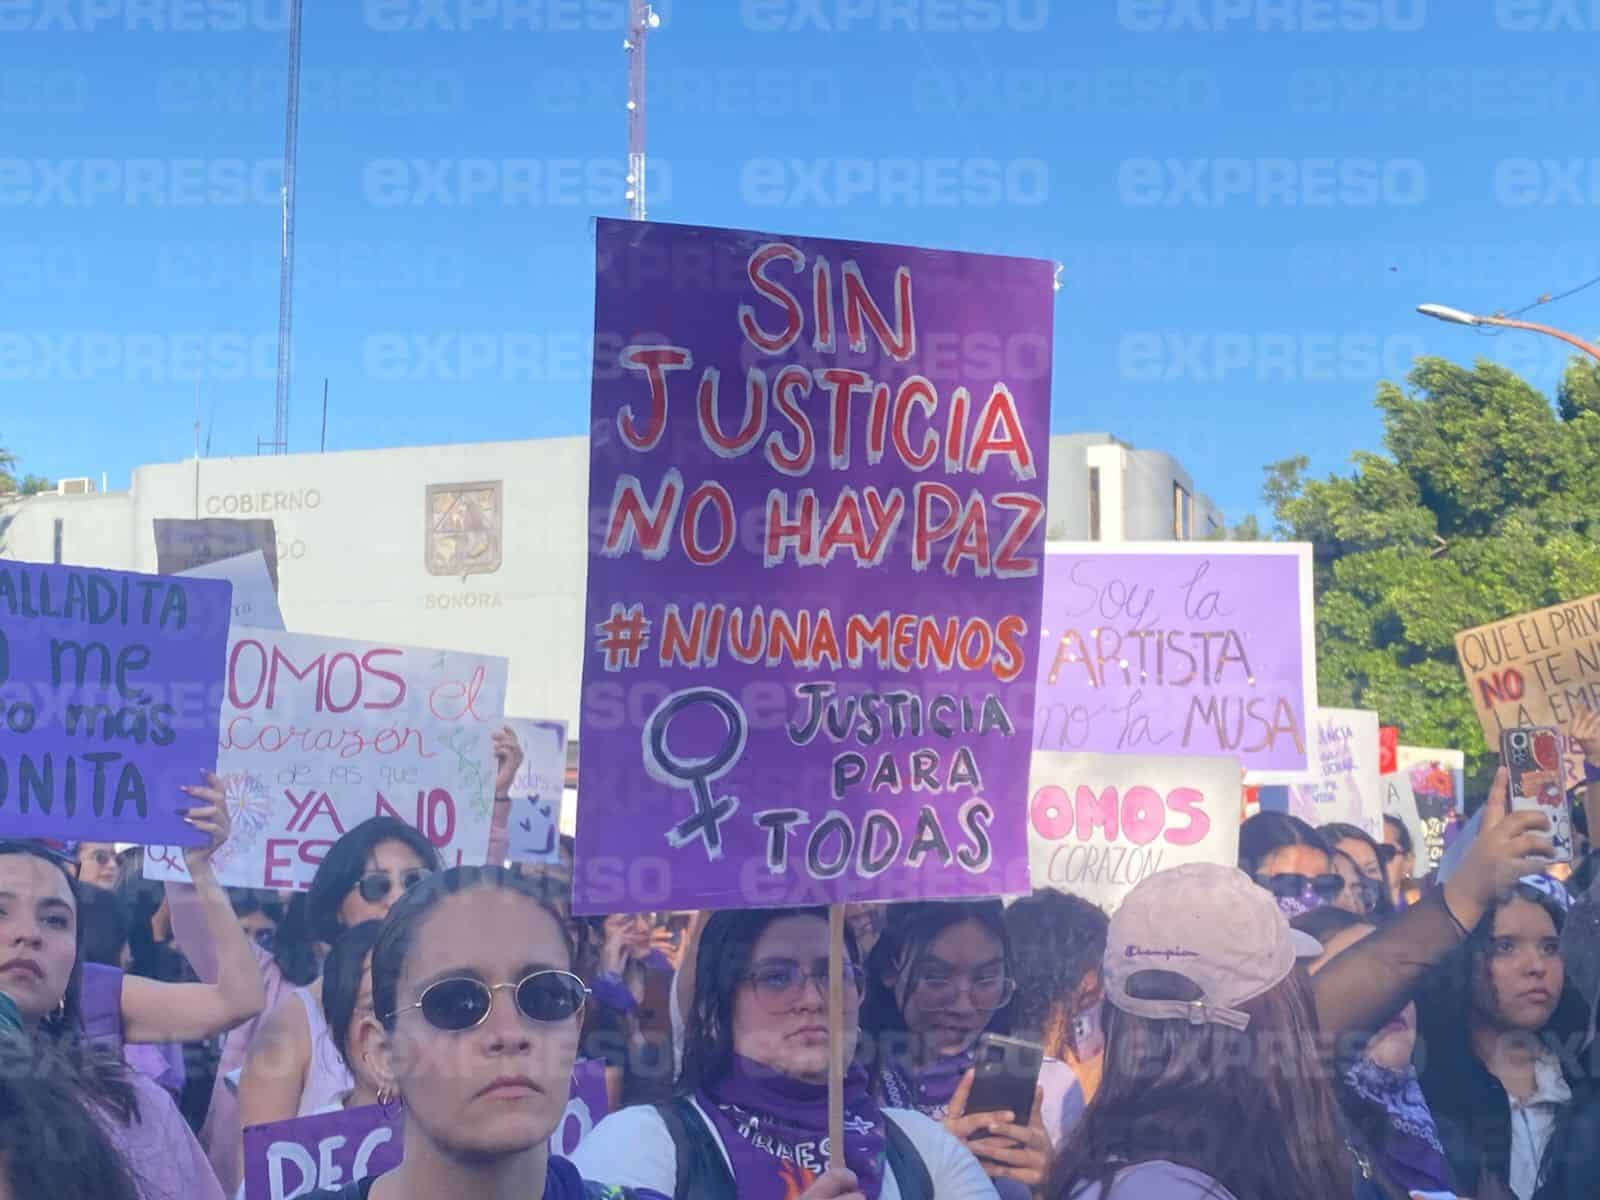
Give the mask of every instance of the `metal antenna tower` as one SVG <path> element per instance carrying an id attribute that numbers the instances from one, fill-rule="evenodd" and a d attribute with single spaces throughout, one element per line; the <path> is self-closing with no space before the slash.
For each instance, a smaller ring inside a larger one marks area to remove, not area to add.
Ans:
<path id="1" fill-rule="evenodd" d="M 288 76 L 282 198 L 282 235 L 275 417 L 272 450 L 276 454 L 288 454 L 288 424 L 291 374 L 296 179 L 301 61 L 301 28 L 303 0 L 290 0 Z"/>
<path id="2" fill-rule="evenodd" d="M 627 102 L 629 143 L 626 198 L 629 203 L 629 218 L 643 221 L 646 216 L 645 184 L 646 180 L 646 38 L 649 31 L 660 26 L 660 17 L 653 10 L 649 0 L 629 0 L 628 33 L 623 47 L 629 56 L 629 98 Z"/>

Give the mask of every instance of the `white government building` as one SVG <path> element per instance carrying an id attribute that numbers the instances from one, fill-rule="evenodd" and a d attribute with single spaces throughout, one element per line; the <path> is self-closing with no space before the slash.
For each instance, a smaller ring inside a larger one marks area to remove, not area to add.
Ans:
<path id="1" fill-rule="evenodd" d="M 510 660 L 508 714 L 566 721 L 573 741 L 577 737 L 583 645 L 588 438 L 571 437 L 263 457 L 207 458 L 136 468 L 129 491 L 96 491 L 91 479 L 63 480 L 55 493 L 0 499 L 0 558 L 150 572 L 156 570 L 155 518 L 269 518 L 276 523 L 281 612 L 290 631 L 504 656 Z M 1222 527 L 1222 515 L 1172 455 L 1130 447 L 1105 433 L 1051 437 L 1047 529 L 1051 539 L 1122 541 L 1203 539 Z"/>

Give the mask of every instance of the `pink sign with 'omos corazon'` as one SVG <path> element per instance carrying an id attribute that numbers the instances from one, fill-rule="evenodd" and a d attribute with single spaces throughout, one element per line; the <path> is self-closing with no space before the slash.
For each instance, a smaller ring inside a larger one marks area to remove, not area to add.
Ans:
<path id="1" fill-rule="evenodd" d="M 1034 886 L 1072 892 L 1111 910 L 1134 885 L 1158 871 L 1194 861 L 1236 866 L 1240 812 L 1241 771 L 1237 760 L 1216 757 L 1130 756 L 1036 752 L 1033 758 L 1028 819 L 1030 871 Z"/>

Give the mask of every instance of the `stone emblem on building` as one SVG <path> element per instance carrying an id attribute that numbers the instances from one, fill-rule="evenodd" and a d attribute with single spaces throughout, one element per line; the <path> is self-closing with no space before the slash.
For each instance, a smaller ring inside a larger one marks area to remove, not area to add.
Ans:
<path id="1" fill-rule="evenodd" d="M 498 481 L 455 484 L 429 485 L 426 490 L 427 531 L 425 553 L 428 572 L 434 576 L 453 577 L 495 573 L 501 567 L 503 558 L 503 484 Z"/>

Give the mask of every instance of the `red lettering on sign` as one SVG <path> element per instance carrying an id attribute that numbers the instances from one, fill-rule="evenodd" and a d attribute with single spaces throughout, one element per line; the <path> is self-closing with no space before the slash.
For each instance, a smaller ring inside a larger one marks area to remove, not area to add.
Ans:
<path id="1" fill-rule="evenodd" d="M 797 299 L 787 287 L 767 275 L 767 268 L 779 259 L 786 260 L 797 273 L 804 268 L 805 258 L 797 248 L 786 243 L 768 243 L 757 249 L 747 261 L 747 278 L 758 293 L 783 308 L 785 325 L 776 335 L 766 333 L 757 322 L 752 307 L 746 304 L 739 305 L 738 320 L 745 337 L 753 345 L 770 354 L 782 353 L 791 347 L 800 334 L 803 323 L 803 311 Z"/>
<path id="2" fill-rule="evenodd" d="M 692 357 L 688 349 L 676 346 L 645 346 L 631 345 L 622 350 L 620 362 L 625 369 L 646 371 L 649 386 L 651 406 L 649 423 L 641 433 L 629 404 L 618 408 L 617 421 L 619 433 L 627 444 L 636 451 L 646 452 L 655 448 L 664 433 L 668 409 L 666 371 L 687 369 L 692 366 Z"/>
<path id="3" fill-rule="evenodd" d="M 476 667 L 470 679 L 466 681 L 449 681 L 435 686 L 429 694 L 429 709 L 436 719 L 448 722 L 460 721 L 469 715 L 482 724 L 486 719 L 476 711 L 475 705 L 484 686 L 486 673 L 482 665 Z"/>
<path id="4" fill-rule="evenodd" d="M 905 362 L 915 353 L 915 333 L 910 269 L 904 266 L 897 268 L 894 278 L 895 300 L 895 328 L 892 329 L 866 287 L 857 264 L 847 259 L 842 266 L 844 303 L 847 335 L 852 350 L 865 353 L 867 346 L 863 323 L 870 327 L 880 346 L 896 361 Z"/>

